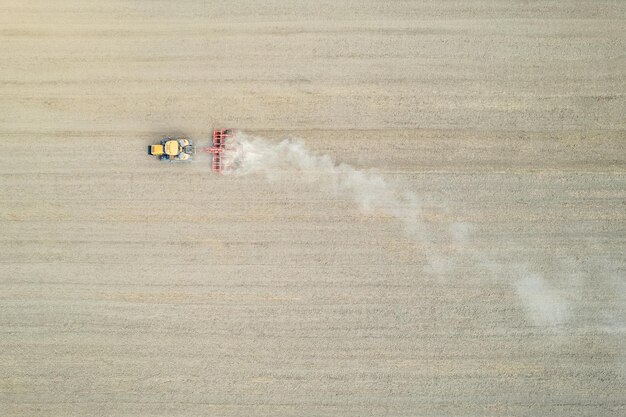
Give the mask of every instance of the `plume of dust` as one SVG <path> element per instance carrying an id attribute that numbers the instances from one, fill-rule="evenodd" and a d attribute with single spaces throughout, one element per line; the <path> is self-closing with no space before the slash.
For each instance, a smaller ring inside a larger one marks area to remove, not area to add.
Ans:
<path id="1" fill-rule="evenodd" d="M 521 279 L 514 285 L 518 296 L 522 301 L 527 313 L 529 317 L 536 325 L 551 326 L 560 325 L 567 321 L 569 313 L 569 306 L 567 302 L 556 289 L 552 288 L 546 280 L 540 274 L 532 274 Z"/>
<path id="2" fill-rule="evenodd" d="M 256 174 L 265 176 L 268 181 L 275 182 L 295 179 L 316 186 L 320 191 L 337 197 L 348 198 L 356 203 L 362 211 L 381 213 L 395 218 L 402 222 L 408 235 L 420 241 L 441 239 L 444 234 L 453 242 L 453 246 L 466 245 L 469 241 L 470 225 L 462 223 L 453 223 L 444 231 L 425 221 L 420 202 L 415 193 L 405 190 L 396 183 L 387 181 L 379 174 L 359 170 L 345 163 L 336 163 L 327 155 L 318 154 L 307 149 L 301 140 L 289 138 L 278 143 L 239 132 L 233 137 L 228 139 L 222 160 L 228 168 L 225 173 L 230 175 L 243 176 Z M 518 277 L 513 286 L 530 321 L 537 325 L 551 327 L 563 325 L 570 318 L 571 306 L 558 287 L 554 287 L 539 274 L 519 271 L 512 266 L 498 264 L 496 268 L 488 265 L 496 265 L 488 258 L 481 255 L 470 255 L 470 262 L 484 266 L 492 273 L 494 280 L 506 273 Z M 456 253 L 443 254 L 428 250 L 429 245 L 423 245 L 422 250 L 427 262 L 426 271 L 444 278 L 455 266 Z"/>
<path id="3" fill-rule="evenodd" d="M 419 237 L 425 226 L 421 218 L 421 211 L 418 199 L 414 193 L 403 190 L 395 184 L 389 182 L 378 174 L 359 170 L 345 163 L 336 164 L 328 155 L 321 155 L 308 150 L 301 140 L 289 138 L 277 143 L 239 132 L 227 141 L 223 159 L 225 165 L 230 167 L 225 173 L 241 176 L 255 174 L 263 174 L 271 183 L 290 178 L 296 178 L 305 183 L 314 184 L 321 191 L 337 197 L 347 197 L 353 201 L 365 212 L 377 212 L 394 217 L 404 224 L 406 232 L 412 236 Z"/>

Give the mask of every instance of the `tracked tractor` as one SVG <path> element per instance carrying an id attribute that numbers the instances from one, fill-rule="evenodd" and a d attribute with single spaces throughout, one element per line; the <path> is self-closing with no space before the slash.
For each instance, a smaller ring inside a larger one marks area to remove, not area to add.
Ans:
<path id="1" fill-rule="evenodd" d="M 195 152 L 195 148 L 191 139 L 180 137 L 166 137 L 158 144 L 150 145 L 148 151 L 149 155 L 157 156 L 160 160 L 171 161 L 186 161 L 190 160 Z"/>

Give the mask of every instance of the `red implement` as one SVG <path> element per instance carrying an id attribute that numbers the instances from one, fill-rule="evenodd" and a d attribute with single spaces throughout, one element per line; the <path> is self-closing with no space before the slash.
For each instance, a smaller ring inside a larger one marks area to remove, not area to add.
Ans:
<path id="1" fill-rule="evenodd" d="M 212 168 L 213 173 L 222 173 L 225 167 L 222 156 L 223 151 L 225 150 L 227 138 L 232 137 L 233 133 L 231 129 L 214 129 L 213 136 L 213 145 L 209 148 L 205 148 L 198 151 L 202 152 L 213 153 Z"/>

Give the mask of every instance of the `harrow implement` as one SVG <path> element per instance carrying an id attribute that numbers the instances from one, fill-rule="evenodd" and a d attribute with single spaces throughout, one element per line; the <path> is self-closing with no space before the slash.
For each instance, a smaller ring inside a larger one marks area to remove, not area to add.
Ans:
<path id="1" fill-rule="evenodd" d="M 225 162 L 223 157 L 223 153 L 227 146 L 227 139 L 233 136 L 233 131 L 230 129 L 214 129 L 212 141 L 212 146 L 198 149 L 197 152 L 212 153 L 212 171 L 219 174 L 225 171 L 224 170 L 229 168 Z"/>

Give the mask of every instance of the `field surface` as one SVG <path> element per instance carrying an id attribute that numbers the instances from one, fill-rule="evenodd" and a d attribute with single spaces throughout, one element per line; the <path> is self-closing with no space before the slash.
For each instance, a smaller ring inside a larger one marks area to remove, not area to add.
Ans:
<path id="1" fill-rule="evenodd" d="M 624 416 L 626 405 L 626 1 L 353 1 L 24 1 L 0 1 L 0 416 L 114 416 Z M 207 159 L 181 165 L 159 163 L 146 154 L 147 147 L 165 134 L 185 134 L 206 144 L 213 127 L 232 127 L 263 138 L 270 150 L 288 136 L 301 139 L 305 156 L 326 155 L 361 182 L 336 192 L 314 179 L 325 164 L 309 167 L 281 162 L 245 175 L 212 176 Z"/>

